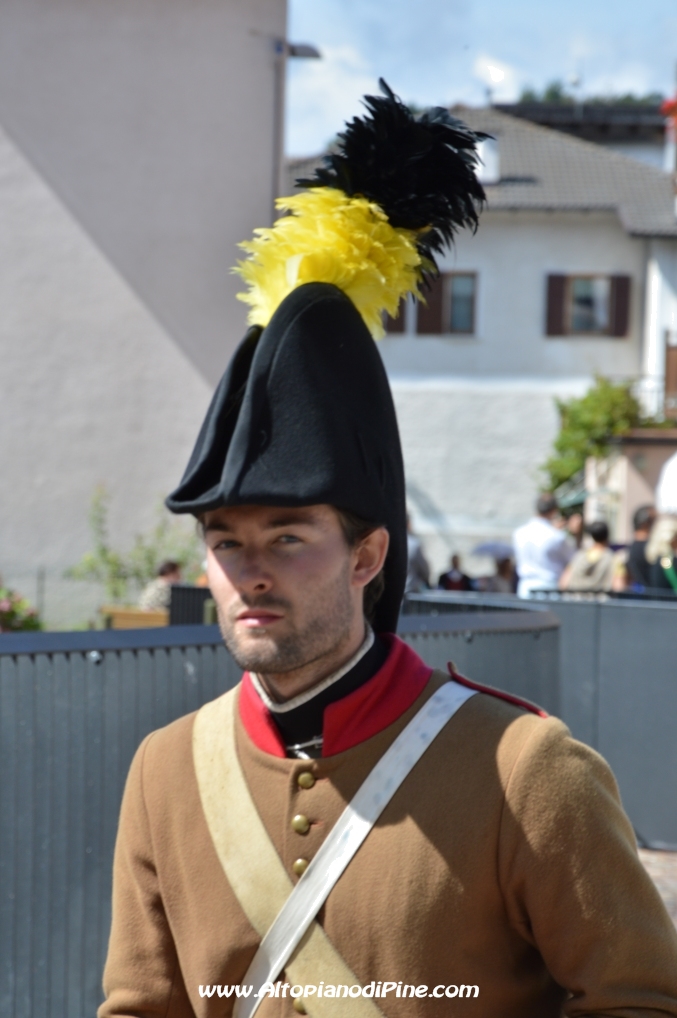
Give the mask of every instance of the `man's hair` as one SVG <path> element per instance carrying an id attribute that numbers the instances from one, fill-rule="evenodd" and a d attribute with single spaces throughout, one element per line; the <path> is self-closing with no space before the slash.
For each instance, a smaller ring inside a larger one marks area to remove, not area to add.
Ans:
<path id="1" fill-rule="evenodd" d="M 536 504 L 536 510 L 539 515 L 544 516 L 550 515 L 554 511 L 558 509 L 557 501 L 552 493 L 543 493 L 538 498 Z"/>
<path id="2" fill-rule="evenodd" d="M 180 569 L 179 563 L 173 560 L 166 560 L 161 563 L 157 569 L 157 577 L 163 577 L 177 573 Z"/>
<path id="3" fill-rule="evenodd" d="M 651 528 L 656 516 L 656 511 L 654 505 L 645 505 L 638 508 L 633 515 L 633 528 L 635 531 L 640 530 L 647 530 Z"/>
<path id="4" fill-rule="evenodd" d="M 344 537 L 349 548 L 353 548 L 360 544 L 368 535 L 383 525 L 367 521 L 349 511 L 335 508 Z M 383 568 L 368 584 L 364 589 L 363 612 L 368 621 L 372 624 L 376 606 L 383 594 L 385 587 Z"/>
<path id="5" fill-rule="evenodd" d="M 603 521 L 594 521 L 586 526 L 586 530 L 596 543 L 603 544 L 607 544 L 609 537 L 609 529 L 607 524 Z"/>

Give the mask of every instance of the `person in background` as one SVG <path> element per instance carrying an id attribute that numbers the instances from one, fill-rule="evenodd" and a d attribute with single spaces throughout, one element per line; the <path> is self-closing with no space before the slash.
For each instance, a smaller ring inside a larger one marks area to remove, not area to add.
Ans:
<path id="1" fill-rule="evenodd" d="M 511 594 L 515 593 L 515 570 L 512 558 L 504 558 L 502 559 L 496 559 L 496 571 L 494 575 L 483 579 L 482 591 L 492 593 Z"/>
<path id="2" fill-rule="evenodd" d="M 576 513 L 567 521 L 562 518 L 553 494 L 547 493 L 539 496 L 536 505 L 536 516 L 515 531 L 513 541 L 515 552 L 517 574 L 519 579 L 517 591 L 519 597 L 528 597 L 532 591 L 556 589 L 562 573 L 575 554 L 576 546 L 572 537 L 578 537 L 582 528 L 582 517 Z"/>
<path id="3" fill-rule="evenodd" d="M 407 515 L 407 550 L 408 562 L 405 594 L 417 593 L 430 588 L 430 568 L 422 548 L 421 539 L 413 532 L 410 515 Z"/>
<path id="4" fill-rule="evenodd" d="M 472 589 L 471 578 L 462 572 L 461 567 L 460 556 L 456 553 L 451 556 L 449 570 L 441 574 L 438 581 L 438 588 L 443 590 L 456 591 L 468 591 Z"/>
<path id="5" fill-rule="evenodd" d="M 628 585 L 635 589 L 641 589 L 651 586 L 651 568 L 646 557 L 646 548 L 656 517 L 656 511 L 654 505 L 646 505 L 637 509 L 633 516 L 633 523 L 634 537 L 627 554 L 626 567 Z"/>
<path id="6" fill-rule="evenodd" d="M 597 521 L 586 526 L 585 533 L 590 537 L 592 542 L 588 547 L 579 549 L 560 577 L 559 586 L 560 590 L 600 592 L 608 592 L 613 588 L 616 571 L 616 560 L 613 552 L 609 547 L 609 529 L 604 521 Z"/>
<path id="7" fill-rule="evenodd" d="M 649 587 L 659 590 L 672 591 L 677 595 L 677 516 L 660 516 L 655 522 L 646 546 L 646 558 L 649 565 Z"/>
<path id="8" fill-rule="evenodd" d="M 165 560 L 158 568 L 156 578 L 149 583 L 142 592 L 139 599 L 139 609 L 156 611 L 169 608 L 171 596 L 171 585 L 180 583 L 182 578 L 180 565 L 174 560 Z"/>

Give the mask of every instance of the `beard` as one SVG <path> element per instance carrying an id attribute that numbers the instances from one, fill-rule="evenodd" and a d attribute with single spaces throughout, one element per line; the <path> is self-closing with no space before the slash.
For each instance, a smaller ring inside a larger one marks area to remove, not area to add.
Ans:
<path id="1" fill-rule="evenodd" d="M 349 581 L 349 568 L 347 562 L 341 576 L 311 590 L 305 590 L 294 602 L 271 594 L 263 594 L 257 597 L 240 595 L 240 602 L 225 612 L 218 607 L 219 626 L 227 648 L 240 668 L 247 671 L 265 674 L 282 674 L 298 670 L 334 652 L 349 640 L 353 613 Z M 245 608 L 279 610 L 284 612 L 285 632 L 276 635 L 258 630 L 242 630 L 236 623 L 237 616 Z"/>

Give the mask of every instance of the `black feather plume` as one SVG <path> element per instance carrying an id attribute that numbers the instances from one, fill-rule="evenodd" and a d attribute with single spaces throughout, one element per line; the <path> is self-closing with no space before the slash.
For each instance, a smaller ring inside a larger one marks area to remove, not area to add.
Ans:
<path id="1" fill-rule="evenodd" d="M 485 199 L 485 192 L 475 173 L 478 161 L 477 144 L 490 135 L 473 131 L 440 106 L 415 116 L 381 78 L 379 84 L 384 96 L 366 96 L 364 102 L 370 115 L 354 118 L 339 137 L 338 150 L 324 157 L 324 166 L 316 170 L 313 178 L 296 180 L 297 185 L 303 187 L 325 186 L 340 189 L 349 196 L 363 196 L 381 207 L 394 227 L 423 230 L 417 241 L 418 253 L 436 269 L 434 254 L 452 242 L 455 231 L 463 226 L 477 230 L 479 212 Z"/>

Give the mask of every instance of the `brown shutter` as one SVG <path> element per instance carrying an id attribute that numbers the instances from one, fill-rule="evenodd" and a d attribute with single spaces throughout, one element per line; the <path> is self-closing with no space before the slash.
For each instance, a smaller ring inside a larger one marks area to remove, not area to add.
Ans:
<path id="1" fill-rule="evenodd" d="M 630 276 L 616 275 L 611 277 L 609 317 L 609 335 L 617 337 L 623 337 L 627 335 L 629 322 L 630 290 Z"/>
<path id="2" fill-rule="evenodd" d="M 565 318 L 565 306 L 566 276 L 562 275 L 550 274 L 547 279 L 546 334 L 550 336 L 561 336 L 566 333 Z"/>
<path id="3" fill-rule="evenodd" d="M 665 415 L 674 419 L 677 415 L 677 346 L 674 346 L 666 344 L 665 353 Z"/>
<path id="4" fill-rule="evenodd" d="M 391 318 L 386 312 L 385 316 L 384 327 L 387 334 L 400 334 L 405 332 L 405 312 L 406 304 L 405 300 L 401 300 L 399 305 L 398 312 L 395 318 Z"/>
<path id="5" fill-rule="evenodd" d="M 444 276 L 440 276 L 433 281 L 429 289 L 424 288 L 424 294 L 427 304 L 417 303 L 417 333 L 438 335 L 448 331 L 447 325 L 444 321 Z"/>

